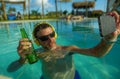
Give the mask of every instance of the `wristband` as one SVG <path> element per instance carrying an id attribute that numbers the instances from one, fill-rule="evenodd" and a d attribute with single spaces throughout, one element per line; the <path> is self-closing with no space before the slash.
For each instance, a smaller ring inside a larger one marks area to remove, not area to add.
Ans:
<path id="1" fill-rule="evenodd" d="M 112 44 L 117 42 L 117 39 L 111 40 L 107 40 L 107 39 L 103 37 L 103 40 L 108 44 Z"/>

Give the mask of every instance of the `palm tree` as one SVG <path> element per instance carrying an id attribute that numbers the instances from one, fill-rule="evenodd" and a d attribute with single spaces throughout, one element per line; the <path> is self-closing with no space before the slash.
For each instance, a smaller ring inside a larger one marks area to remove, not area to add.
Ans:
<path id="1" fill-rule="evenodd" d="M 28 0 L 28 17 L 30 20 L 30 0 Z"/>
<path id="2" fill-rule="evenodd" d="M 42 0 L 42 18 L 44 18 L 44 1 Z"/>
<path id="3" fill-rule="evenodd" d="M 110 0 L 107 0 L 107 13 L 108 11 L 109 13 L 111 6 L 114 11 L 118 6 L 120 3 L 120 1 L 118 0 L 112 0 L 114 1 Z"/>
<path id="4" fill-rule="evenodd" d="M 5 2 L 2 0 L 2 5 L 3 17 L 6 21 L 7 19 L 5 8 Z"/>
<path id="5" fill-rule="evenodd" d="M 56 17 L 58 17 L 58 13 L 57 15 L 58 11 L 57 0 L 55 0 L 55 4 L 56 12 Z"/>
<path id="6" fill-rule="evenodd" d="M 8 13 L 15 12 L 16 12 L 16 8 L 14 7 L 10 7 L 9 6 Z"/>
<path id="7" fill-rule="evenodd" d="M 55 0 L 55 4 L 56 12 L 56 17 L 58 17 L 58 6 L 57 2 L 61 2 L 59 3 L 66 2 L 71 2 L 73 0 Z M 60 7 L 61 9 L 61 4 L 60 3 Z M 63 10 L 61 10 L 61 11 L 62 11 Z"/>

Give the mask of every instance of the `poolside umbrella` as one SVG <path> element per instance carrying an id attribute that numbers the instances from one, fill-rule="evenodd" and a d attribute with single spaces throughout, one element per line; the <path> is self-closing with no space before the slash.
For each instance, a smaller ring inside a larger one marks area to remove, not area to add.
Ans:
<path id="1" fill-rule="evenodd" d="M 95 6 L 95 2 L 74 2 L 72 5 L 73 8 L 84 8 L 85 10 L 86 6 L 88 8 L 93 8 Z"/>
<path id="2" fill-rule="evenodd" d="M 16 1 L 4 0 L 0 0 L 0 3 L 2 3 L 2 10 L 4 15 L 3 16 L 4 19 L 7 20 L 6 10 L 5 9 L 5 5 L 6 3 L 17 4 L 23 4 L 23 7 L 25 11 L 26 9 L 26 0 L 21 0 L 23 1 L 18 0 L 20 1 Z"/>
<path id="3" fill-rule="evenodd" d="M 75 9 L 82 9 L 80 8 L 86 9 L 86 15 L 87 17 L 88 8 L 94 8 L 95 4 L 95 2 L 87 1 L 85 2 L 73 2 L 72 7 Z"/>

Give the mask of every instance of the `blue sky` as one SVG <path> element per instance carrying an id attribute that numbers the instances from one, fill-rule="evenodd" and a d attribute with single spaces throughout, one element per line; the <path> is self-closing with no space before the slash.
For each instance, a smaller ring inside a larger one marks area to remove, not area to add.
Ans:
<path id="1" fill-rule="evenodd" d="M 58 10 L 63 10 L 61 11 L 68 10 L 66 11 L 71 12 L 72 8 L 72 2 L 76 2 L 89 1 L 95 1 L 93 0 L 72 0 L 71 2 L 65 3 L 66 2 L 62 3 L 58 2 Z M 45 14 L 47 11 L 55 11 L 55 0 L 44 0 L 42 1 L 44 1 L 45 8 L 45 12 L 44 10 Z M 96 0 L 95 7 L 91 9 L 94 10 L 101 10 L 106 11 L 106 6 L 107 2 L 106 4 L 107 0 Z M 42 0 L 31 0 L 30 2 L 31 8 L 31 10 L 38 10 L 41 14 L 42 8 L 41 10 L 42 5 L 41 7 L 41 2 Z M 6 8 L 8 9 L 10 7 L 15 7 L 17 11 L 23 12 L 23 8 L 22 5 L 18 4 L 7 4 Z M 20 0 L 9 0 L 12 1 L 22 1 Z M 26 14 L 28 12 L 26 9 Z M 27 5 L 28 7 L 28 2 Z M 25 0 L 27 1 L 29 0 Z"/>

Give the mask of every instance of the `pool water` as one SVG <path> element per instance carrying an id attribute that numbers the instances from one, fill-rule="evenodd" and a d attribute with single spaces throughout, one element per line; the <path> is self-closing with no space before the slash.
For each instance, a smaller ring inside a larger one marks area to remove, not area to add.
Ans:
<path id="1" fill-rule="evenodd" d="M 42 74 L 40 61 L 39 61 L 36 63 L 31 65 L 29 64 L 19 65 L 16 61 L 17 59 L 18 61 L 19 57 L 17 53 L 17 48 L 20 38 L 21 40 L 20 28 L 23 27 L 25 28 L 30 38 L 32 39 L 32 35 L 31 34 L 35 24 L 38 22 L 42 22 L 40 21 L 35 21 L 33 22 L 28 22 L 4 23 L 0 23 L 0 65 L 0 79 L 2 79 L 1 76 L 5 76 L 10 78 L 8 79 L 40 79 L 40 77 Z M 89 20 L 77 21 L 52 21 L 48 20 L 45 22 L 48 22 L 54 26 L 56 31 L 58 35 L 57 39 L 57 43 L 60 45 L 76 45 L 80 47 L 81 48 L 87 48 L 92 47 L 98 44 L 99 43 L 101 38 L 99 34 L 99 30 L 98 23 L 97 19 L 87 19 Z M 120 57 L 119 59 L 120 53 L 120 45 L 119 43 L 115 43 L 115 44 L 109 53 L 105 56 L 101 58 L 99 58 L 77 54 L 73 55 L 76 69 L 80 75 L 81 79 L 120 79 L 120 74 L 119 76 L 120 70 L 120 61 L 119 63 Z M 38 46 L 33 43 L 36 49 Z"/>

